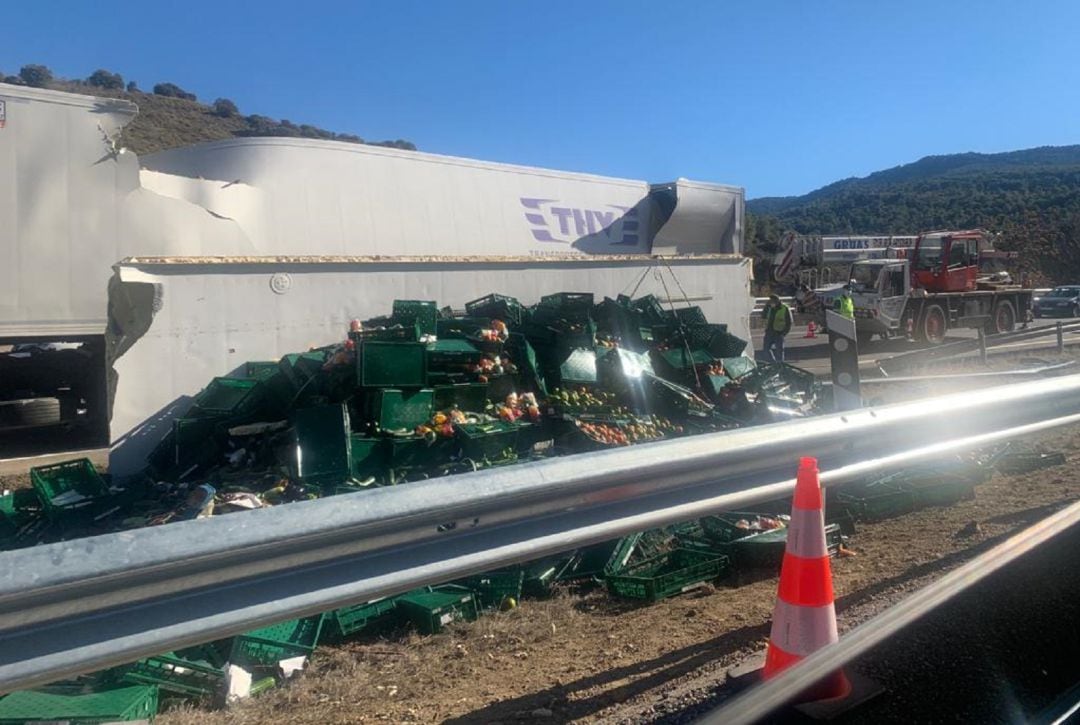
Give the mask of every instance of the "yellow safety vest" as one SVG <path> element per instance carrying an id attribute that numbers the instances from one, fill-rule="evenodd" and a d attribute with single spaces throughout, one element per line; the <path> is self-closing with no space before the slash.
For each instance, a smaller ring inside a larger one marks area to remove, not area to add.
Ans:
<path id="1" fill-rule="evenodd" d="M 774 332 L 784 333 L 786 329 L 789 313 L 789 308 L 784 304 L 782 303 L 774 309 L 771 325 Z"/>
<path id="2" fill-rule="evenodd" d="M 841 295 L 837 300 L 837 311 L 844 317 L 850 319 L 855 319 L 853 298 Z"/>

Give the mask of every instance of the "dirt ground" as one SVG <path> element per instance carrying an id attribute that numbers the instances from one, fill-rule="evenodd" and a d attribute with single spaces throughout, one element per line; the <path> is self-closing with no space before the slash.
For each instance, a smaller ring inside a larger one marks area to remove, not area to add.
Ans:
<path id="1" fill-rule="evenodd" d="M 187 707 L 166 713 L 158 720 L 165 725 L 213 725 L 288 721 L 298 723 L 415 722 L 487 723 L 538 720 L 553 722 L 638 722 L 662 719 L 664 702 L 692 699 L 723 679 L 726 668 L 765 646 L 775 591 L 775 577 L 738 586 L 721 586 L 642 606 L 612 598 L 601 590 L 561 591 L 546 601 L 525 600 L 517 610 L 488 616 L 429 638 L 405 632 L 320 648 L 306 672 L 291 684 L 223 711 Z M 1051 449 L 1066 452 L 1068 465 L 1016 476 L 997 475 L 977 489 L 976 498 L 950 507 L 927 509 L 880 523 L 860 525 L 849 546 L 856 554 L 833 562 L 840 627 L 845 630 L 1010 534 L 1080 497 L 1080 479 L 1071 472 L 1080 456 L 1080 431 L 1071 429 L 1040 435 L 1036 440 Z"/>

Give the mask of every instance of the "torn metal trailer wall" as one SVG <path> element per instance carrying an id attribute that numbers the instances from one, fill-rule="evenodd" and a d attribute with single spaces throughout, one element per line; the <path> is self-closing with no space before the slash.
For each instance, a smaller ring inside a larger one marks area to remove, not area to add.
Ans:
<path id="1" fill-rule="evenodd" d="M 113 143 L 124 125 L 136 115 L 135 104 L 115 99 L 101 99 L 0 84 L 0 100 L 5 110 L 0 133 L 0 335 L 18 333 L 38 325 L 66 326 L 65 332 L 81 333 L 84 323 L 97 321 L 94 331 L 100 334 L 105 313 L 103 290 L 109 274 L 108 262 L 118 237 L 117 198 L 138 187 L 138 165 L 133 155 L 121 154 Z"/>
<path id="2" fill-rule="evenodd" d="M 215 254 L 254 254 L 256 249 L 233 221 L 212 217 L 204 208 L 140 188 L 138 157 L 120 147 L 120 132 L 137 114 L 131 102 L 0 84 L 4 116 L 0 132 L 0 338 L 83 336 L 104 334 L 106 319 L 106 291 L 115 261 L 134 255 Z"/>
<path id="3" fill-rule="evenodd" d="M 241 372 L 246 361 L 276 359 L 286 354 L 345 339 L 349 320 L 387 314 L 393 299 L 426 299 L 461 309 L 466 302 L 493 292 L 513 295 L 529 305 L 550 292 L 589 291 L 600 299 L 621 293 L 654 294 L 679 306 L 699 304 L 710 321 L 727 323 L 732 334 L 750 340 L 749 321 L 754 302 L 749 292 L 751 260 L 728 255 L 660 260 L 638 257 L 519 258 L 327 261 L 323 259 L 165 260 L 132 260 L 117 265 L 110 289 L 110 331 L 107 339 L 112 351 L 113 385 L 111 472 L 122 475 L 142 470 L 147 454 L 166 432 L 171 421 L 185 412 L 192 397 L 215 376 Z"/>
<path id="4" fill-rule="evenodd" d="M 143 185 L 162 194 L 186 199 L 238 224 L 263 254 L 442 255 L 650 254 L 658 244 L 666 254 L 742 253 L 744 194 L 742 188 L 683 181 L 649 187 L 647 182 L 495 163 L 349 143 L 291 138 L 245 138 L 213 142 L 146 155 L 143 159 Z"/>

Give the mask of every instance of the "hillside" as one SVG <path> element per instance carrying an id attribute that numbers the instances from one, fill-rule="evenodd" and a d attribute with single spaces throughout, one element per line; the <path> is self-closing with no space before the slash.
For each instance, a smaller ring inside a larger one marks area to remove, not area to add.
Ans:
<path id="1" fill-rule="evenodd" d="M 158 83 L 151 93 L 138 89 L 135 83 L 125 84 L 121 75 L 103 70 L 96 71 L 84 80 L 56 78 L 46 66 L 28 65 L 23 67 L 18 75 L 0 75 L 3 82 L 89 95 L 122 98 L 137 103 L 140 114 L 124 130 L 123 144 L 140 155 L 196 143 L 242 136 L 278 136 L 323 139 L 415 150 L 415 144 L 405 140 L 368 141 L 352 133 L 337 133 L 307 124 L 298 124 L 286 119 L 277 120 L 261 115 L 244 115 L 230 99 L 217 99 L 211 104 L 201 103 L 195 95 L 171 83 Z"/>
<path id="2" fill-rule="evenodd" d="M 802 196 L 764 197 L 748 201 L 747 206 L 752 213 L 776 215 L 797 207 L 834 198 L 853 191 L 872 191 L 895 185 L 932 179 L 955 179 L 966 176 L 1003 173 L 1023 174 L 1040 171 L 1053 171 L 1069 168 L 1080 169 L 1080 145 L 1058 147 L 1050 146 L 992 154 L 984 154 L 972 152 L 947 155 L 927 156 L 915 162 L 876 172 L 861 178 L 854 177 L 835 182 Z"/>
<path id="3" fill-rule="evenodd" d="M 765 252 L 773 251 L 784 231 L 812 234 L 909 234 L 930 229 L 982 227 L 1003 233 L 1001 247 L 1021 251 L 1023 270 L 1046 282 L 1080 279 L 1080 145 L 1060 147 L 1045 147 L 995 154 L 968 153 L 930 157 L 862 177 L 841 180 L 799 197 L 768 197 L 748 201 L 750 247 Z"/>

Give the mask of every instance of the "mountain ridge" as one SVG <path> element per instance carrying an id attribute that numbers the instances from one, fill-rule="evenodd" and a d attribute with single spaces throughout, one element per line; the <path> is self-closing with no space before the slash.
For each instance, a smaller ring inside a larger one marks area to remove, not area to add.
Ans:
<path id="1" fill-rule="evenodd" d="M 991 153 L 967 152 L 926 156 L 912 162 L 873 172 L 863 177 L 849 177 L 831 183 L 802 195 L 761 197 L 747 200 L 747 209 L 753 213 L 764 214 L 776 214 L 798 206 L 825 199 L 851 189 L 867 190 L 905 182 L 976 173 L 1033 170 L 1044 168 L 1080 167 L 1080 144 L 1061 146 L 1041 146 L 1025 149 Z"/>

